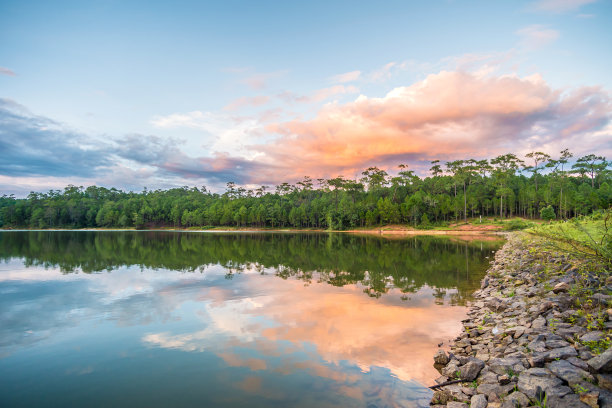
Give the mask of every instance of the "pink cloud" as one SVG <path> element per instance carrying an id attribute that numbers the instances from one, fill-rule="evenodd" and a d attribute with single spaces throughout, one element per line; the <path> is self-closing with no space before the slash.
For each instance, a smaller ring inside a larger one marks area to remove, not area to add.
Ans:
<path id="1" fill-rule="evenodd" d="M 235 100 L 229 103 L 224 109 L 232 111 L 251 106 L 261 106 L 266 104 L 270 100 L 270 96 L 259 95 L 261 96 L 247 97 L 242 97 Z"/>
<path id="2" fill-rule="evenodd" d="M 355 71 L 348 72 L 334 76 L 330 79 L 334 82 L 344 83 L 351 82 L 355 81 L 360 78 L 362 72 L 357 70 Z"/>
<path id="3" fill-rule="evenodd" d="M 566 146 L 578 150 L 584 149 L 584 138 L 599 131 L 609 123 L 612 112 L 610 96 L 598 87 L 584 87 L 565 92 L 551 88 L 539 75 L 520 77 L 513 75 L 486 77 L 464 72 L 450 72 L 442 71 L 410 86 L 395 88 L 382 98 L 370 98 L 361 96 L 351 103 L 326 105 L 312 120 L 295 120 L 269 125 L 267 129 L 282 136 L 273 143 L 255 147 L 267 154 L 269 159 L 282 168 L 288 169 L 285 178 L 307 174 L 314 176 L 343 174 L 350 175 L 370 165 L 391 166 L 407 161 L 415 162 L 437 158 L 472 157 L 489 157 L 508 152 L 521 153 L 544 145 L 550 147 L 552 155 Z M 605 146 L 587 146 L 592 150 L 610 149 L 609 143 Z"/>
<path id="4" fill-rule="evenodd" d="M 9 68 L 1 67 L 0 65 L 0 74 L 10 76 L 16 76 L 16 73 L 10 69 Z"/>

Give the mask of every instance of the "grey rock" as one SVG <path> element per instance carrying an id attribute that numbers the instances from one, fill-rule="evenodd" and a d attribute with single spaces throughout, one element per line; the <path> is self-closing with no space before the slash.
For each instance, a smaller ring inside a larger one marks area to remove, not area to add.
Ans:
<path id="1" fill-rule="evenodd" d="M 477 393 L 486 395 L 489 403 L 493 402 L 500 401 L 502 395 L 506 395 L 514 388 L 514 384 L 509 384 L 504 386 L 497 384 L 482 384 L 477 387 Z"/>
<path id="2" fill-rule="evenodd" d="M 605 334 L 601 331 L 591 331 L 593 332 L 588 332 L 580 337 L 581 342 L 596 342 L 604 338 Z"/>
<path id="3" fill-rule="evenodd" d="M 571 392 L 570 388 L 562 385 L 564 381 L 554 376 L 532 375 L 533 371 L 531 370 L 541 370 L 532 368 L 527 370 L 519 375 L 518 386 L 519 391 L 531 398 L 535 398 L 537 388 L 539 387 L 549 396 L 556 396 L 561 397 Z"/>
<path id="4" fill-rule="evenodd" d="M 477 359 L 473 359 L 464 365 L 459 367 L 460 375 L 461 379 L 468 381 L 473 381 L 478 375 L 482 369 L 486 364 L 482 361 Z"/>
<path id="5" fill-rule="evenodd" d="M 580 401 L 579 395 L 571 393 L 561 397 L 555 396 L 551 396 L 547 398 L 547 406 L 558 408 L 589 408 L 589 406 Z"/>
<path id="6" fill-rule="evenodd" d="M 571 346 L 567 346 L 569 347 L 565 347 L 553 349 L 548 352 L 547 360 L 550 361 L 557 359 L 565 359 L 569 357 L 576 356 L 577 354 L 576 350 Z"/>
<path id="7" fill-rule="evenodd" d="M 489 371 L 484 372 L 487 369 L 483 369 L 480 375 L 477 379 L 478 384 L 497 384 L 498 382 L 498 375 L 493 372 Z"/>
<path id="8" fill-rule="evenodd" d="M 612 371 L 612 348 L 610 348 L 603 353 L 590 359 L 587 363 L 593 372 L 608 372 Z"/>
<path id="9" fill-rule="evenodd" d="M 546 319 L 545 319 L 541 316 L 537 317 L 532 323 L 531 327 L 537 329 L 542 328 L 546 326 Z"/>
<path id="10" fill-rule="evenodd" d="M 590 369 L 589 368 L 586 362 L 583 360 L 579 358 L 575 357 L 571 357 L 567 359 L 567 361 L 579 368 L 580 368 L 586 371 L 586 370 Z"/>
<path id="11" fill-rule="evenodd" d="M 560 340 L 554 339 L 556 340 L 547 340 L 545 344 L 546 344 L 546 347 L 550 349 L 554 348 L 558 348 L 570 346 L 570 345 L 571 344 L 564 340 Z"/>
<path id="12" fill-rule="evenodd" d="M 470 408 L 468 404 L 461 402 L 456 401 L 452 401 L 447 403 L 447 408 Z"/>
<path id="13" fill-rule="evenodd" d="M 550 371 L 558 377 L 565 381 L 571 386 L 579 383 L 585 380 L 590 381 L 594 380 L 593 376 L 587 372 L 573 365 L 569 362 L 565 360 L 549 362 L 546 366 Z"/>
<path id="14" fill-rule="evenodd" d="M 569 289 L 569 284 L 565 282 L 561 282 L 559 283 L 553 287 L 553 292 L 556 294 L 563 292 L 567 292 Z"/>
<path id="15" fill-rule="evenodd" d="M 488 363 L 490 370 L 499 375 L 508 374 L 509 371 L 515 371 L 515 367 L 522 364 L 520 360 L 515 358 L 491 358 Z"/>
<path id="16" fill-rule="evenodd" d="M 487 408 L 488 403 L 487 402 L 486 396 L 482 394 L 473 395 L 470 401 L 470 408 Z"/>
<path id="17" fill-rule="evenodd" d="M 444 365 L 448 364 L 449 360 L 449 358 L 447 354 L 442 350 L 438 350 L 434 356 L 434 361 L 435 363 L 440 365 Z"/>
<path id="18" fill-rule="evenodd" d="M 523 393 L 519 391 L 515 391 L 509 395 L 505 398 L 501 408 L 506 408 L 527 407 L 530 405 L 530 401 L 528 397 Z"/>

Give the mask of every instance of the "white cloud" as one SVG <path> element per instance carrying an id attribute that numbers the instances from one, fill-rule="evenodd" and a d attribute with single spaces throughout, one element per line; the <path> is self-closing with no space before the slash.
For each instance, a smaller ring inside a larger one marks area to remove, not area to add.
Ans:
<path id="1" fill-rule="evenodd" d="M 575 10 L 581 8 L 582 6 L 596 2 L 598 0 L 539 0 L 532 4 L 533 9 L 537 10 L 560 13 Z"/>

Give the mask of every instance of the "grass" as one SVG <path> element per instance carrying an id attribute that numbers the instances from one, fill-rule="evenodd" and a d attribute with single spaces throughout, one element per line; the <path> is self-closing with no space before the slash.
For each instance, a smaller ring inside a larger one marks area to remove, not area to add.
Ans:
<path id="1" fill-rule="evenodd" d="M 550 239 L 556 242 L 559 249 L 563 249 L 569 252 L 582 254 L 583 255 L 596 258 L 609 264 L 612 263 L 612 211 L 608 210 L 592 214 L 594 215 L 575 218 L 568 221 L 558 221 L 540 225 L 528 229 L 527 232 L 541 237 Z"/>

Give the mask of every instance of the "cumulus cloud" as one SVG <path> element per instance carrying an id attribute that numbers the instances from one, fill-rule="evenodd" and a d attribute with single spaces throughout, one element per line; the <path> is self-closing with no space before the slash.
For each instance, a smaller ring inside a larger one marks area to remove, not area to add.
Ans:
<path id="1" fill-rule="evenodd" d="M 587 87 L 565 92 L 553 89 L 538 75 L 520 77 L 512 75 L 493 77 L 461 72 L 442 71 L 412 85 L 394 89 L 381 99 L 361 96 L 349 104 L 325 106 L 312 120 L 295 120 L 269 126 L 269 130 L 277 132 L 284 136 L 271 145 L 259 147 L 278 163 L 282 163 L 298 175 L 324 172 L 328 174 L 347 174 L 370 165 L 394 165 L 406 160 L 412 161 L 469 156 L 487 157 L 511 151 L 518 153 L 547 144 L 554 149 L 567 145 L 581 151 L 585 146 L 580 141 L 588 134 L 595 145 L 599 141 L 609 148 L 602 138 L 593 138 L 594 132 L 600 131 L 610 122 L 611 108 L 610 96 L 598 87 Z"/>
<path id="2" fill-rule="evenodd" d="M 44 117 L 34 115 L 24 107 L 9 99 L 0 99 L 0 158 L 0 174 L 7 176 L 56 176 L 89 177 L 108 170 L 111 161 L 105 156 L 108 146 L 101 142 L 93 145 L 81 134 L 67 129 L 61 124 Z"/>
<path id="3" fill-rule="evenodd" d="M 374 165 L 388 169 L 404 162 L 423 174 L 432 159 L 487 158 L 510 152 L 522 154 L 535 149 L 554 155 L 566 146 L 577 155 L 594 152 L 607 156 L 612 155 L 612 98 L 601 87 L 581 87 L 570 89 L 554 89 L 540 76 L 495 75 L 486 70 L 465 71 L 457 69 L 430 75 L 410 85 L 395 88 L 382 97 L 360 96 L 348 103 L 327 103 L 312 117 L 289 117 L 277 110 L 268 110 L 252 117 L 197 111 L 154 117 L 152 125 L 179 135 L 189 131 L 188 139 L 134 134 L 98 141 L 70 131 L 48 119 L 35 116 L 13 102 L 3 100 L 0 106 L 0 147 L 4 154 L 0 158 L 0 184 L 4 185 L 12 180 L 42 176 L 55 177 L 54 183 L 78 177 L 118 186 L 208 184 L 219 185 L 232 181 L 242 184 L 270 184 L 296 180 L 308 174 L 313 177 L 358 176 L 364 168 Z M 359 91 L 350 85 L 334 85 L 301 98 L 292 94 L 278 95 L 288 102 L 315 101 Z M 460 64 L 470 64 L 482 57 L 475 56 Z"/>

